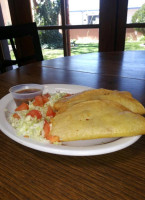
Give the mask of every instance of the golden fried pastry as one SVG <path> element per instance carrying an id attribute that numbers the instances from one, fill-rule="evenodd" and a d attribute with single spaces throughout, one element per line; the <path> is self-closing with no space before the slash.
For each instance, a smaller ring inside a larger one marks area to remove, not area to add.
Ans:
<path id="1" fill-rule="evenodd" d="M 84 101 L 101 99 L 104 100 L 108 100 L 119 103 L 131 111 L 135 113 L 141 114 L 145 114 L 145 109 L 143 105 L 137 100 L 132 97 L 131 93 L 125 91 L 109 90 L 105 89 L 94 89 L 86 91 L 70 96 L 71 97 L 65 97 L 61 99 L 57 102 L 54 105 L 55 110 L 59 111 L 59 113 L 60 113 L 66 110 L 67 108 L 72 106 L 76 104 Z"/>
<path id="2" fill-rule="evenodd" d="M 138 135 L 145 134 L 145 118 L 138 114 L 132 112 L 125 107 L 120 104 L 113 101 L 107 100 L 87 100 L 89 101 L 84 101 L 76 104 L 69 107 L 63 112 L 55 116 L 52 121 L 52 130 L 50 131 L 50 135 L 54 135 L 59 136 L 61 141 L 67 141 L 84 140 L 100 138 L 116 137 L 133 136 Z"/>

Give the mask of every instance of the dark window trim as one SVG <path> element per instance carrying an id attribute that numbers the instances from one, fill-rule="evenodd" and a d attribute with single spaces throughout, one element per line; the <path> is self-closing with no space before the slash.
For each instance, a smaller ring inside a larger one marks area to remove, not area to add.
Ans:
<path id="1" fill-rule="evenodd" d="M 79 29 L 94 28 L 100 28 L 100 25 L 98 24 L 94 24 L 96 25 L 67 25 L 53 26 L 38 26 L 38 30 L 47 30 L 60 29 L 64 30 L 69 29 Z"/>
<path id="2" fill-rule="evenodd" d="M 76 29 L 93 29 L 100 28 L 99 24 L 95 25 L 97 24 L 93 25 L 69 25 L 53 26 L 39 26 L 37 27 L 39 31 L 40 30 L 56 30 L 60 29 L 62 30 L 63 38 L 63 44 L 64 56 L 70 56 L 71 54 L 70 45 L 69 30 Z"/>
<path id="3" fill-rule="evenodd" d="M 126 24 L 126 28 L 141 28 L 145 27 L 145 23 L 133 23 L 129 24 Z"/>

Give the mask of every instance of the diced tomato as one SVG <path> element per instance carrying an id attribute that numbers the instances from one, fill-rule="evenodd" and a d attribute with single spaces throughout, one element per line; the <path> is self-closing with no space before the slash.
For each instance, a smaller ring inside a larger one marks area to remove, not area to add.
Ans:
<path id="1" fill-rule="evenodd" d="M 42 117 L 41 112 L 37 110 L 31 110 L 28 114 L 27 112 L 27 116 L 30 115 L 32 117 L 37 117 L 37 119 L 41 119 Z"/>
<path id="2" fill-rule="evenodd" d="M 52 143 L 57 142 L 59 142 L 59 137 L 58 136 L 54 136 L 50 135 L 50 124 L 45 120 L 43 129 L 44 131 L 44 137 Z"/>
<path id="3" fill-rule="evenodd" d="M 23 103 L 14 110 L 17 111 L 28 110 L 29 108 L 28 104 L 24 103 Z"/>
<path id="4" fill-rule="evenodd" d="M 51 96 L 49 93 L 47 93 L 42 96 L 44 96 L 48 98 Z"/>
<path id="5" fill-rule="evenodd" d="M 50 127 L 49 123 L 45 120 L 43 129 L 44 131 L 44 136 L 47 140 L 48 139 L 50 131 Z"/>
<path id="6" fill-rule="evenodd" d="M 49 143 L 59 142 L 60 141 L 58 136 L 53 136 L 51 134 L 48 138 L 48 140 L 51 142 Z"/>
<path id="7" fill-rule="evenodd" d="M 48 106 L 48 107 L 47 111 L 46 116 L 53 117 L 57 114 L 53 111 L 53 110 L 51 106 Z"/>
<path id="8" fill-rule="evenodd" d="M 67 93 L 64 97 L 68 97 L 72 95 L 72 94 Z"/>
<path id="9" fill-rule="evenodd" d="M 43 107 L 43 105 L 44 105 L 42 96 L 36 96 L 34 101 L 33 104 L 34 106 L 38 106 Z"/>
<path id="10" fill-rule="evenodd" d="M 20 119 L 20 116 L 16 113 L 14 113 L 13 116 L 15 118 Z"/>
<path id="11" fill-rule="evenodd" d="M 48 97 L 44 95 L 42 97 L 43 101 L 43 105 L 44 104 L 49 101 Z"/>
<path id="12" fill-rule="evenodd" d="M 29 136 L 28 135 L 24 135 L 25 138 L 29 138 Z"/>
<path id="13" fill-rule="evenodd" d="M 49 101 L 49 97 L 52 96 L 48 93 L 47 93 L 43 95 L 42 94 L 43 102 L 44 104 Z"/>

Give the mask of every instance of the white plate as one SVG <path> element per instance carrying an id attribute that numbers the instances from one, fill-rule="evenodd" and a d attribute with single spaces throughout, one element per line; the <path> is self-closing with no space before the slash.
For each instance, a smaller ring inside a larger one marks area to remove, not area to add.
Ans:
<path id="1" fill-rule="evenodd" d="M 40 151 L 56 154 L 74 156 L 87 156 L 104 154 L 114 152 L 120 150 L 129 146 L 137 141 L 141 136 L 128 137 L 120 138 L 110 138 L 100 139 L 81 141 L 66 142 L 60 145 L 49 144 L 47 143 L 42 143 L 32 140 L 28 138 L 21 137 L 17 135 L 15 130 L 9 123 L 7 119 L 9 112 L 7 111 L 13 112 L 16 106 L 12 98 L 11 94 L 7 94 L 7 95 L 3 97 L 0 101 L 0 128 L 4 134 L 11 138 L 13 140 L 23 145 Z M 64 92 L 75 93 L 90 89 L 89 87 L 75 85 L 59 84 L 47 84 L 49 85 L 45 85 L 44 92 L 44 93 L 48 92 L 53 93 L 59 91 Z"/>

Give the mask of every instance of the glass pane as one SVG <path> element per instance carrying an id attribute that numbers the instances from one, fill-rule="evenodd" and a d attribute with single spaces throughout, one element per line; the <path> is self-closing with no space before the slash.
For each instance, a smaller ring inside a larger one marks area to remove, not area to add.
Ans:
<path id="1" fill-rule="evenodd" d="M 128 5 L 127 20 L 127 24 L 132 23 L 145 23 L 145 0 L 130 0 L 128 1 Z"/>
<path id="2" fill-rule="evenodd" d="M 98 0 L 68 0 L 69 18 L 69 24 L 74 25 L 94 24 L 99 24 L 99 11 L 100 1 Z"/>
<path id="3" fill-rule="evenodd" d="M 0 1 L 0 6 L 1 10 L 0 11 L 2 15 L 1 20 L 0 18 L 1 25 L 3 25 L 7 26 L 12 24 L 10 14 L 8 3 L 8 1 L 6 0 L 4 1 Z"/>
<path id="4" fill-rule="evenodd" d="M 31 0 L 32 13 L 33 17 L 33 21 L 36 22 L 37 26 L 54 25 L 61 25 L 60 15 L 61 11 L 61 5 L 60 1 L 62 0 Z"/>
<path id="5" fill-rule="evenodd" d="M 9 39 L 7 40 L 3 40 L 8 44 L 8 48 L 10 55 L 8 55 L 6 55 L 7 57 L 8 60 L 9 58 L 9 56 L 10 56 L 10 59 L 15 60 L 16 59 L 14 53 Z"/>
<path id="6" fill-rule="evenodd" d="M 70 30 L 70 34 L 71 50 L 71 55 L 75 55 L 88 53 L 97 52 L 98 50 L 99 33 L 99 29 L 77 29 L 75 30 Z"/>
<path id="7" fill-rule="evenodd" d="M 126 37 L 125 46 L 125 50 L 145 50 L 145 36 L 140 32 L 136 29 L 134 28 L 127 28 L 126 31 Z M 145 33 L 145 27 L 143 30 L 143 27 L 142 29 Z"/>
<path id="8" fill-rule="evenodd" d="M 39 29 L 39 36 L 41 44 L 42 51 L 44 59 L 45 60 L 53 59 L 54 58 L 63 57 L 63 43 L 62 34 L 60 30 L 46 30 L 40 31 Z"/>

